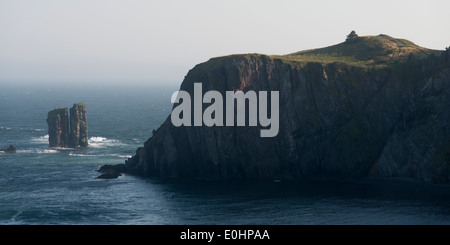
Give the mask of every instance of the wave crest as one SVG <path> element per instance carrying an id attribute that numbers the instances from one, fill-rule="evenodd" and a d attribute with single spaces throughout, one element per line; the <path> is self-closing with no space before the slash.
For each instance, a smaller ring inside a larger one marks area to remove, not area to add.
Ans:
<path id="1" fill-rule="evenodd" d="M 89 147 L 96 148 L 105 148 L 113 146 L 120 146 L 125 144 L 120 141 L 115 139 L 109 139 L 105 137 L 91 137 L 88 139 Z M 35 144 L 48 144 L 49 142 L 49 136 L 48 134 L 43 136 L 33 137 L 31 138 L 31 142 Z"/>
<path id="2" fill-rule="evenodd" d="M 31 140 L 33 143 L 45 144 L 43 143 L 48 144 L 49 142 L 49 136 L 48 134 L 47 135 L 36 137 L 32 137 Z"/>
<path id="3" fill-rule="evenodd" d="M 26 150 L 28 149 L 23 150 L 19 150 L 21 149 L 17 150 L 17 153 L 25 153 L 42 154 L 52 154 L 60 152 L 58 151 L 60 150 L 52 149 L 34 149 Z"/>
<path id="4" fill-rule="evenodd" d="M 112 146 L 115 146 L 124 145 L 121 141 L 113 139 L 109 139 L 104 137 L 91 137 L 88 139 L 89 145 L 89 147 L 98 148 L 104 148 Z"/>
<path id="5" fill-rule="evenodd" d="M 114 154 L 92 154 L 74 153 L 69 153 L 69 156 L 84 157 L 113 157 L 126 158 L 130 158 L 133 156 L 129 155 Z"/>

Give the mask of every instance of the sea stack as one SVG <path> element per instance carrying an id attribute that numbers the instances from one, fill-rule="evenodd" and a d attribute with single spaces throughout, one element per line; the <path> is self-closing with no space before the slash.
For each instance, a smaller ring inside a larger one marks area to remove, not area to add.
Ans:
<path id="1" fill-rule="evenodd" d="M 47 120 L 48 127 L 49 141 L 49 147 L 68 147 L 69 133 L 68 110 L 67 108 L 59 108 L 49 112 Z"/>
<path id="2" fill-rule="evenodd" d="M 86 107 L 85 103 L 75 103 L 70 110 L 70 128 L 69 147 L 73 148 L 82 147 L 86 147 L 88 144 L 88 131 L 86 115 Z"/>
<path id="3" fill-rule="evenodd" d="M 85 103 L 76 103 L 70 110 L 70 126 L 69 123 L 69 112 L 68 108 L 61 108 L 53 110 L 48 113 L 47 124 L 48 124 L 49 144 L 50 147 L 67 147 L 71 148 L 86 147 L 88 144 L 88 132 L 86 112 L 86 107 Z"/>

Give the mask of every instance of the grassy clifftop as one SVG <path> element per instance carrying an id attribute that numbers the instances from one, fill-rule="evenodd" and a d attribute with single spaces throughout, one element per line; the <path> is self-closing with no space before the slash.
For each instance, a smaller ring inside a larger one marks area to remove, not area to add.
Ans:
<path id="1" fill-rule="evenodd" d="M 376 36 L 364 36 L 355 38 L 351 41 L 347 41 L 331 46 L 323 48 L 302 51 L 286 55 L 278 56 L 272 56 L 286 61 L 297 62 L 316 62 L 325 64 L 339 62 L 359 66 L 384 66 L 399 61 L 405 61 L 412 58 L 417 59 L 424 58 L 432 54 L 439 55 L 442 51 L 429 49 L 421 47 L 408 40 L 402 39 L 397 39 L 383 34 Z"/>
<path id="2" fill-rule="evenodd" d="M 209 69 L 215 67 L 221 67 L 228 61 L 238 57 L 255 58 L 259 58 L 264 57 L 282 61 L 297 66 L 303 66 L 310 62 L 325 64 L 336 63 L 341 63 L 354 66 L 369 68 L 382 68 L 395 63 L 404 62 L 423 59 L 433 54 L 439 57 L 444 50 L 434 50 L 421 47 L 408 40 L 394 38 L 383 34 L 375 36 L 363 36 L 354 38 L 338 44 L 322 48 L 306 50 L 284 55 L 266 55 L 254 53 L 252 54 L 237 54 L 213 58 L 202 64 L 203 68 Z"/>

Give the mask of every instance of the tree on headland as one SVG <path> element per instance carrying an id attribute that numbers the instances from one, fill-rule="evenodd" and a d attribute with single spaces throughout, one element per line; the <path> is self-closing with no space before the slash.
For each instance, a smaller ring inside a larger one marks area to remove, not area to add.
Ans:
<path id="1" fill-rule="evenodd" d="M 447 46 L 443 54 L 444 62 L 448 62 L 449 61 L 450 53 L 450 45 L 448 48 Z"/>
<path id="2" fill-rule="evenodd" d="M 351 32 L 351 33 L 347 35 L 346 42 L 352 42 L 358 39 L 359 36 L 358 36 L 354 30 L 352 31 Z"/>

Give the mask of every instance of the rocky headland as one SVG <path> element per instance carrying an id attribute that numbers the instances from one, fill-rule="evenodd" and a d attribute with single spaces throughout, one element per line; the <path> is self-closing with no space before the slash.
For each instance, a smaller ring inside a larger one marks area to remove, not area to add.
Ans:
<path id="1" fill-rule="evenodd" d="M 169 117 L 137 151 L 135 155 L 112 171 L 137 175 L 212 180 L 259 179 L 296 180 L 313 176 L 382 177 L 405 177 L 429 182 L 448 183 L 450 179 L 450 70 L 449 50 L 443 51 L 426 49 L 404 39 L 396 39 L 386 35 L 361 37 L 353 36 L 342 43 L 325 48 L 303 51 L 287 55 L 273 56 L 257 54 L 245 54 L 214 58 L 193 68 L 186 76 L 179 89 L 193 94 L 193 83 L 202 83 L 203 91 L 216 90 L 220 92 L 240 90 L 244 91 L 280 91 L 279 134 L 272 138 L 260 138 L 260 127 L 197 127 L 173 126 Z"/>

